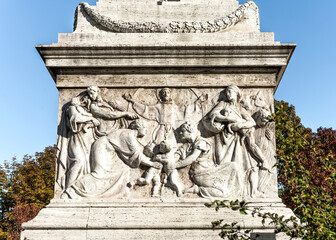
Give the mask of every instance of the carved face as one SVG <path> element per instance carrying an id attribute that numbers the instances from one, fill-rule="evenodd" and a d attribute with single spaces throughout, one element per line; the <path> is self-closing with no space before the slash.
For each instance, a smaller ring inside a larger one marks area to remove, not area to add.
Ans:
<path id="1" fill-rule="evenodd" d="M 192 134 L 188 131 L 186 129 L 182 129 L 180 132 L 180 135 L 182 142 L 192 142 Z"/>
<path id="2" fill-rule="evenodd" d="M 78 106 L 80 106 L 81 103 L 79 98 L 77 97 L 73 98 L 71 101 L 71 105 Z"/>
<path id="3" fill-rule="evenodd" d="M 166 88 L 165 88 L 161 90 L 160 93 L 160 97 L 163 102 L 170 101 L 171 97 L 171 93 L 170 89 Z"/>
<path id="4" fill-rule="evenodd" d="M 89 88 L 88 90 L 88 94 L 93 101 L 97 100 L 98 96 L 98 89 L 94 88 Z"/>
<path id="5" fill-rule="evenodd" d="M 171 151 L 171 147 L 169 143 L 166 141 L 162 141 L 159 145 L 160 154 L 161 153 L 167 153 Z"/>
<path id="6" fill-rule="evenodd" d="M 144 137 L 147 133 L 147 129 L 146 126 L 140 126 L 138 130 L 138 132 L 137 136 L 140 138 Z"/>
<path id="7" fill-rule="evenodd" d="M 268 111 L 264 109 L 260 109 L 256 114 L 256 120 L 255 118 L 256 124 L 260 127 L 264 127 L 269 122 L 268 117 L 271 116 L 271 113 Z"/>
<path id="8" fill-rule="evenodd" d="M 237 100 L 237 94 L 234 90 L 230 88 L 231 89 L 229 89 L 224 93 L 226 93 L 226 97 L 228 101 L 233 101 Z"/>

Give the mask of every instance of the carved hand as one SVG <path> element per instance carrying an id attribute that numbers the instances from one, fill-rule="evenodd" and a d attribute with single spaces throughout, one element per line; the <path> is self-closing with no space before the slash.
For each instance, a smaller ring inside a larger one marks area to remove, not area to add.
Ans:
<path id="1" fill-rule="evenodd" d="M 152 167 L 157 168 L 155 169 L 160 169 L 164 166 L 160 163 L 158 162 L 152 162 Z"/>
<path id="2" fill-rule="evenodd" d="M 92 118 L 92 123 L 93 121 L 94 126 L 99 126 L 100 124 L 100 123 L 96 118 Z"/>
<path id="3" fill-rule="evenodd" d="M 200 95 L 198 99 L 200 103 L 202 103 L 206 102 L 208 98 L 208 94 L 202 94 L 201 97 Z"/>
<path id="4" fill-rule="evenodd" d="M 126 117 L 132 119 L 132 120 L 137 119 L 139 118 L 137 114 L 128 112 L 126 113 Z"/>
<path id="5" fill-rule="evenodd" d="M 234 131 L 239 131 L 242 127 L 240 123 L 233 123 L 231 126 L 231 130 Z"/>
<path id="6" fill-rule="evenodd" d="M 217 122 L 215 122 L 217 123 L 212 125 L 214 129 L 215 129 L 219 132 L 223 131 L 225 127 L 225 125 L 224 124 L 220 124 Z"/>

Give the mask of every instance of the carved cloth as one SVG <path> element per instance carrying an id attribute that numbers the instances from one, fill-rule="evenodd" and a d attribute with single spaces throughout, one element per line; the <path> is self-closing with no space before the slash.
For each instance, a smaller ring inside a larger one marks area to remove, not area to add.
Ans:
<path id="1" fill-rule="evenodd" d="M 119 129 L 112 132 L 106 136 L 100 138 L 92 145 L 91 160 L 91 173 L 84 176 L 75 183 L 73 188 L 78 196 L 83 197 L 96 198 L 119 197 L 126 197 L 129 193 L 127 185 L 129 181 L 130 168 L 137 168 L 145 157 L 142 152 L 142 148 L 136 138 L 136 131 L 128 129 Z"/>
<path id="2" fill-rule="evenodd" d="M 157 121 L 158 125 L 153 131 L 152 139 L 154 143 L 158 144 L 164 140 L 168 140 L 172 142 L 176 141 L 175 137 L 173 132 L 175 128 L 176 120 L 175 116 L 179 111 L 177 106 L 171 102 L 162 102 L 153 106 L 149 106 L 138 103 L 133 103 L 133 109 L 141 116 L 147 119 Z"/>
<path id="3" fill-rule="evenodd" d="M 76 107 L 66 104 L 63 109 L 62 118 L 59 127 L 59 136 L 57 145 L 58 149 L 58 154 L 56 174 L 56 181 L 57 185 L 55 187 L 56 194 L 60 194 L 62 190 L 71 185 L 73 181 L 90 172 L 90 168 L 89 159 L 91 146 L 95 139 L 96 138 L 94 126 L 88 117 L 84 116 L 77 111 Z M 67 186 L 65 186 L 66 184 L 65 178 L 69 176 L 71 170 L 72 172 L 73 179 L 68 179 Z"/>
<path id="4" fill-rule="evenodd" d="M 251 155 L 248 148 L 247 141 L 246 143 L 247 138 L 251 137 L 252 131 L 249 129 L 243 129 L 236 132 L 230 133 L 228 130 L 228 124 L 223 122 L 224 126 L 224 130 L 220 131 L 219 133 L 214 131 L 215 135 L 215 156 L 216 162 L 219 166 L 223 166 L 234 162 L 238 171 L 239 181 L 239 187 L 244 195 L 248 195 L 249 189 L 249 176 L 252 168 L 256 167 L 258 163 Z M 244 122 L 245 120 L 242 115 L 242 111 L 248 114 L 244 108 L 239 104 L 233 108 L 228 102 L 220 101 L 217 105 L 212 111 L 209 115 L 213 112 L 223 112 L 227 110 L 232 110 L 237 116 L 240 121 L 237 122 Z M 208 122 L 207 124 L 212 126 L 214 129 L 218 129 L 219 122 Z"/>
<path id="5" fill-rule="evenodd" d="M 190 170 L 190 176 L 192 180 L 199 188 L 199 193 L 202 197 L 206 198 L 215 197 L 225 197 L 230 195 L 237 196 L 241 194 L 241 190 L 239 188 L 239 182 L 237 164 L 233 163 L 224 163 L 218 166 L 213 164 L 215 163 L 208 161 L 212 158 L 210 153 L 211 147 L 210 143 L 202 138 L 198 137 L 194 142 L 183 147 L 179 149 L 179 153 L 182 158 L 185 158 L 191 155 L 196 148 L 202 152 L 192 164 Z"/>

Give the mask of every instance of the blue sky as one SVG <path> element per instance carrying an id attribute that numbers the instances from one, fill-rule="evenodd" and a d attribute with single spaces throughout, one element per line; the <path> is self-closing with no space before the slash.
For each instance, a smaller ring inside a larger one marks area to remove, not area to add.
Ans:
<path id="1" fill-rule="evenodd" d="M 35 49 L 35 45 L 42 44 L 49 44 L 57 42 L 58 34 L 72 32 L 73 18 L 75 9 L 80 0 L 37 0 L 31 1 L 15 0 L 2 2 L 2 12 L 0 16 L 0 100 L 1 117 L 0 122 L 0 163 L 4 160 L 9 160 L 15 156 L 20 159 L 26 154 L 33 154 L 37 151 L 42 151 L 45 147 L 56 143 L 58 92 L 52 79 L 47 71 L 41 58 Z M 275 40 L 284 43 L 297 43 L 297 48 L 275 95 L 275 99 L 288 101 L 296 107 L 297 114 L 301 117 L 303 124 L 315 130 L 320 126 L 336 128 L 336 78 L 334 73 L 336 66 L 336 1 L 317 0 L 256 0 L 255 2 L 259 7 L 261 23 L 261 32 L 275 32 Z M 93 5 L 97 1 L 89 0 L 89 4 Z"/>

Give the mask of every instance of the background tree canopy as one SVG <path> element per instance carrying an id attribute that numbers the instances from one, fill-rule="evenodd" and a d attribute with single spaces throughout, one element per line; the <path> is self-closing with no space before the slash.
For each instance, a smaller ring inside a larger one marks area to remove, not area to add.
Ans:
<path id="1" fill-rule="evenodd" d="M 276 127 L 277 154 L 279 174 L 279 193 L 285 204 L 292 209 L 302 222 L 307 224 L 305 228 L 298 233 L 304 239 L 314 239 L 327 240 L 336 239 L 336 190 L 335 186 L 336 174 L 336 131 L 332 129 L 319 128 L 316 133 L 303 126 L 300 118 L 296 116 L 294 107 L 283 101 L 276 101 L 274 118 Z M 41 208 L 47 205 L 53 196 L 56 153 L 56 146 L 45 148 L 44 152 L 39 152 L 32 156 L 26 155 L 21 162 L 14 158 L 11 162 L 0 165 L 0 239 L 19 239 L 22 223 L 35 217 Z"/>
<path id="2" fill-rule="evenodd" d="M 332 129 L 320 128 L 315 133 L 301 124 L 300 118 L 296 116 L 294 106 L 282 101 L 275 104 L 275 115 L 277 156 L 279 172 L 278 180 L 279 184 L 280 196 L 286 205 L 292 209 L 296 216 L 300 218 L 301 222 L 308 224 L 297 233 L 304 239 L 313 239 L 328 240 L 336 239 L 336 189 L 335 185 L 336 177 L 336 131 Z"/>
<path id="3" fill-rule="evenodd" d="M 20 239 L 21 225 L 24 222 L 28 221 L 36 216 L 40 209 L 47 205 L 53 197 L 55 168 L 56 152 L 56 146 L 48 147 L 42 152 L 37 152 L 34 157 L 26 155 L 22 161 L 18 161 L 14 157 L 11 162 L 5 162 L 4 165 L 0 165 L 0 239 Z"/>

